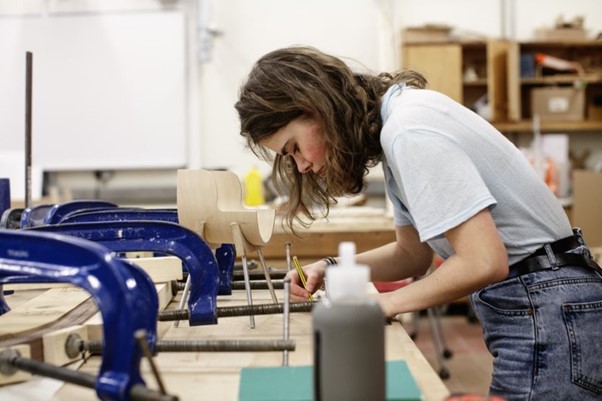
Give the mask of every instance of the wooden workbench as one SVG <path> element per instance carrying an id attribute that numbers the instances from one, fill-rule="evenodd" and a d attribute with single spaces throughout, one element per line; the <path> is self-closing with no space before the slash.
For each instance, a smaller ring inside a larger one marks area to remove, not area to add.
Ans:
<path id="1" fill-rule="evenodd" d="M 291 253 L 299 258 L 303 265 L 327 256 L 337 256 L 339 243 L 345 241 L 351 241 L 355 243 L 357 252 L 363 252 L 386 244 L 395 241 L 395 230 L 392 217 L 387 215 L 383 209 L 364 207 L 349 207 L 347 208 L 332 208 L 328 218 L 316 220 L 309 228 L 299 227 L 298 232 L 299 236 L 292 235 L 283 228 L 281 221 L 276 221 L 272 237 L 268 245 L 263 248 L 264 257 L 277 267 L 284 267 L 281 262 L 285 260 L 285 245 L 288 241 L 291 245 Z"/>
<path id="2" fill-rule="evenodd" d="M 209 400 L 214 401 L 237 401 L 241 367 L 257 367 L 280 366 L 283 358 L 280 352 L 208 353 L 190 352 L 186 353 L 161 353 L 155 358 L 168 392 L 179 396 L 181 401 Z M 394 226 L 391 218 L 370 208 L 342 212 L 334 211 L 328 220 L 319 220 L 308 230 L 302 232 L 303 238 L 292 237 L 285 233 L 278 223 L 271 241 L 263 250 L 266 260 L 284 262 L 285 242 L 292 242 L 291 252 L 305 262 L 336 254 L 340 241 L 354 241 L 359 252 L 394 241 Z M 158 328 L 159 337 L 166 340 L 227 339 L 281 339 L 283 330 L 283 315 L 278 315 L 255 316 L 256 328 L 250 329 L 248 317 L 222 318 L 217 325 L 189 327 L 186 322 L 181 322 L 178 328 L 169 322 L 160 322 Z M 398 322 L 386 326 L 386 356 L 388 360 L 406 360 L 413 376 L 423 394 L 423 401 L 442 401 L 449 393 L 441 380 Z M 34 376 L 31 380 L 25 383 L 0 387 L 0 401 L 91 401 L 97 399 L 94 391 L 49 379 Z M 296 350 L 289 353 L 289 365 L 312 365 L 312 326 L 310 313 L 293 313 L 290 322 L 290 336 L 296 343 Z M 246 305 L 244 291 L 235 291 L 233 296 L 218 296 L 218 306 Z M 72 368 L 94 374 L 99 370 L 100 357 L 92 357 L 84 363 L 80 362 L 72 364 Z M 157 388 L 148 363 L 142 360 L 142 372 L 149 388 Z M 253 291 L 254 304 L 272 302 L 268 291 Z M 179 301 L 179 294 L 168 304 L 167 309 L 175 309 Z M 15 294 L 7 301 L 14 307 L 13 301 L 18 300 L 20 294 Z M 283 299 L 282 291 L 277 291 L 279 300 Z"/>
<path id="3" fill-rule="evenodd" d="M 282 362 L 282 353 L 271 352 L 267 353 L 201 353 L 191 352 L 187 353 L 161 353 L 156 359 L 168 392 L 178 395 L 181 401 L 234 401 L 238 400 L 239 375 L 241 367 L 254 366 L 280 366 Z M 282 339 L 283 315 L 255 316 L 256 328 L 250 329 L 248 317 L 221 318 L 218 325 L 190 327 L 183 321 L 177 328 L 168 322 L 160 322 L 159 335 L 164 339 Z M 424 396 L 424 401 L 442 401 L 449 393 L 441 380 L 399 323 L 396 322 L 386 327 L 386 355 L 388 360 L 406 359 L 411 372 Z M 92 390 L 58 382 L 54 380 L 35 377 L 28 382 L 0 388 L 0 399 L 4 401 L 90 401 L 98 399 Z M 289 365 L 308 365 L 312 363 L 312 333 L 310 313 L 291 313 L 290 328 L 291 338 L 296 341 L 296 350 L 289 353 Z M 236 291 L 232 296 L 218 297 L 219 306 L 245 305 L 244 291 Z M 85 364 L 77 363 L 75 368 L 95 375 L 101 358 L 92 357 Z M 157 387 L 147 362 L 143 360 L 142 369 L 147 385 L 152 388 Z M 254 304 L 269 303 L 270 297 L 268 291 L 254 291 Z M 177 296 L 167 308 L 172 310 L 179 300 Z M 282 292 L 277 294 L 282 300 Z"/>

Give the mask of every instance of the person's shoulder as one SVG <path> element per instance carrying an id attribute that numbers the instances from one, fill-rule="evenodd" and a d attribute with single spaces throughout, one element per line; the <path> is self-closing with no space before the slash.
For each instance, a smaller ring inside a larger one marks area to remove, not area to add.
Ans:
<path id="1" fill-rule="evenodd" d="M 405 99 L 408 101 L 426 100 L 431 101 L 438 101 L 443 102 L 454 101 L 446 95 L 441 92 L 434 90 L 426 88 L 408 88 L 404 91 Z"/>

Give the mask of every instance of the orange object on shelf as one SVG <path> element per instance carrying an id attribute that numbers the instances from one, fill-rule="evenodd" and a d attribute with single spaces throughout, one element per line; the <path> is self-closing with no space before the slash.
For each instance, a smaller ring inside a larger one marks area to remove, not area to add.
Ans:
<path id="1" fill-rule="evenodd" d="M 534 57 L 537 64 L 546 67 L 557 70 L 564 71 L 574 71 L 580 74 L 584 74 L 584 70 L 580 63 L 574 62 L 545 54 L 543 53 L 535 53 Z"/>

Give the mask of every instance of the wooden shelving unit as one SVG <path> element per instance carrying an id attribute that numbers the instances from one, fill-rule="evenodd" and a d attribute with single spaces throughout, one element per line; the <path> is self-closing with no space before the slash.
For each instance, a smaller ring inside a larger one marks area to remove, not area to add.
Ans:
<path id="1" fill-rule="evenodd" d="M 509 107 L 508 120 L 518 125 L 509 124 L 508 127 L 517 132 L 523 131 L 525 120 L 530 120 L 532 116 L 530 97 L 533 89 L 545 87 L 582 87 L 585 92 L 585 119 L 581 121 L 565 121 L 551 122 L 542 121 L 542 131 L 559 130 L 568 132 L 596 130 L 600 131 L 602 127 L 602 115 L 594 115 L 593 105 L 598 97 L 602 97 L 602 41 L 591 41 L 549 42 L 514 42 L 510 44 L 508 55 L 508 93 Z M 583 68 L 583 73 L 557 72 L 537 66 L 530 69 L 521 68 L 521 59 L 528 59 L 536 53 L 541 53 L 554 57 L 579 63 Z"/>
<path id="2" fill-rule="evenodd" d="M 417 70 L 426 75 L 430 88 L 444 93 L 468 107 L 473 108 L 476 101 L 482 96 L 487 94 L 490 110 L 489 120 L 503 133 L 517 133 L 532 132 L 532 116 L 530 104 L 530 97 L 533 89 L 547 86 L 562 87 L 581 85 L 585 91 L 585 119 L 578 121 L 540 121 L 541 132 L 602 132 L 602 41 L 556 42 L 514 42 L 502 40 L 487 40 L 489 41 L 466 42 L 410 43 L 404 44 L 402 54 L 402 64 L 404 68 Z M 535 53 L 540 53 L 580 63 L 584 70 L 583 74 L 565 73 L 552 74 L 535 66 L 532 76 L 521 76 L 521 58 Z"/>
<path id="3" fill-rule="evenodd" d="M 412 43 L 404 45 L 402 53 L 404 68 L 417 70 L 425 75 L 429 83 L 429 88 L 446 94 L 455 100 L 471 108 L 485 94 L 488 98 L 491 106 L 491 120 L 496 121 L 506 121 L 507 110 L 506 83 L 505 79 L 506 71 L 506 56 L 509 45 L 508 41 L 494 40 L 488 41 L 451 42 L 441 43 Z"/>

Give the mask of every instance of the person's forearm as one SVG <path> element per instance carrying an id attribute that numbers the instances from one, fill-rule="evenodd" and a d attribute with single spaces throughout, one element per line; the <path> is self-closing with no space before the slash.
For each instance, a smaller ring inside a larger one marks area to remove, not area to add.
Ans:
<path id="1" fill-rule="evenodd" d="M 365 264 L 371 268 L 371 281 L 394 281 L 422 275 L 428 270 L 432 259 L 432 253 L 430 259 L 424 255 L 420 256 L 406 251 L 399 247 L 397 243 L 393 242 L 371 250 L 361 253 L 356 256 L 356 262 L 359 264 Z"/>
<path id="2" fill-rule="evenodd" d="M 480 288 L 498 280 L 495 276 L 488 273 L 487 269 L 457 257 L 453 256 L 431 274 L 404 287 L 395 291 L 378 295 L 385 312 L 389 317 L 401 313 L 423 310 L 431 307 L 449 303 L 469 294 Z"/>

